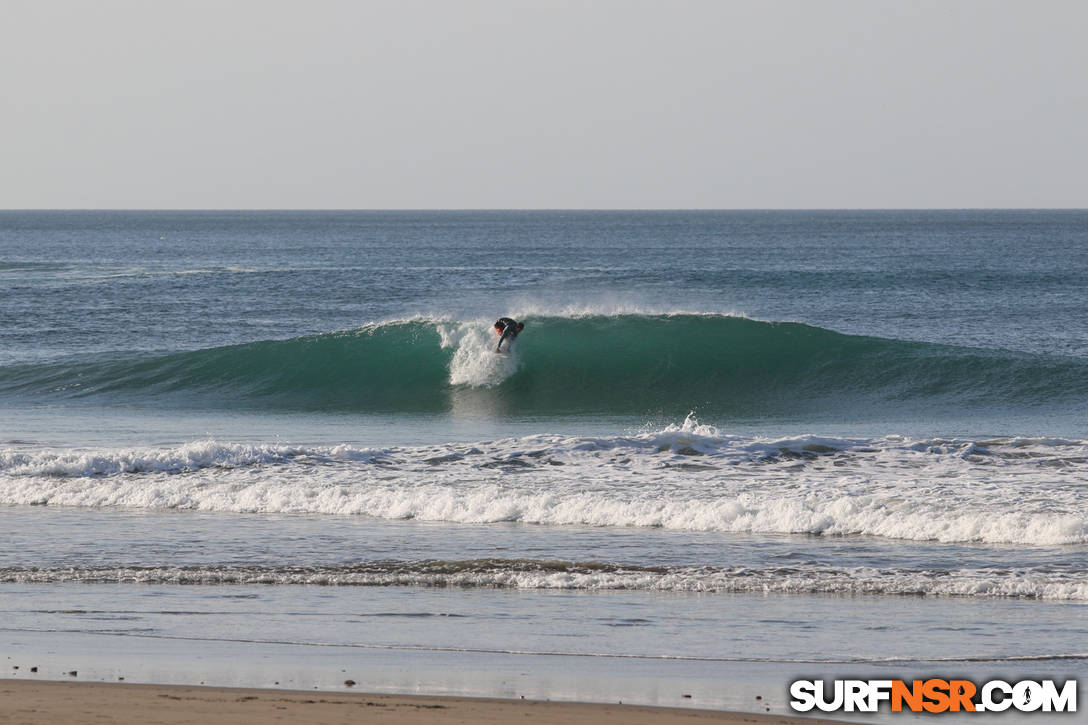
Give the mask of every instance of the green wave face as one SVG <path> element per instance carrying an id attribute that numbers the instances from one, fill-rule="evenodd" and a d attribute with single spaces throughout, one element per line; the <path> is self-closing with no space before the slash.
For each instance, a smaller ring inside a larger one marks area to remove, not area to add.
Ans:
<path id="1" fill-rule="evenodd" d="M 145 355 L 3 368 L 0 372 L 0 395 L 35 398 L 105 396 L 219 407 L 397 412 L 443 411 L 464 403 L 516 410 L 520 414 L 681 415 L 693 409 L 703 413 L 756 418 L 817 410 L 853 411 L 874 406 L 897 408 L 941 402 L 951 406 L 1083 404 L 1088 398 L 1088 360 L 1065 358 L 846 335 L 798 323 L 771 323 L 733 317 L 692 315 L 624 315 L 529 318 L 509 357 L 495 354 L 490 324 L 425 320 L 368 325 L 357 330 L 154 356 Z"/>
<path id="2" fill-rule="evenodd" d="M 685 315 L 601 317 L 538 320 L 524 336 L 521 368 L 506 384 L 520 404 L 532 409 L 560 408 L 679 414 L 691 410 L 755 418 L 821 409 L 849 410 L 876 404 L 898 407 L 932 403 L 937 398 L 951 405 L 989 405 L 999 401 L 1029 404 L 1088 398 L 1088 361 L 848 335 L 798 323 L 770 323 L 735 317 Z"/>
<path id="3" fill-rule="evenodd" d="M 71 397 L 105 396 L 132 399 L 149 398 L 189 401 L 195 404 L 229 407 L 332 410 L 439 410 L 447 403 L 450 351 L 440 348 L 440 338 L 432 323 L 395 323 L 351 331 L 259 342 L 171 354 L 36 366 L 12 366 L 0 378 L 0 392 Z"/>

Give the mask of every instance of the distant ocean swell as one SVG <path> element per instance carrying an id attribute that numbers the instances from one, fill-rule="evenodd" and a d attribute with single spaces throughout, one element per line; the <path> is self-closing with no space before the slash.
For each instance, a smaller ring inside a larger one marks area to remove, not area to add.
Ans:
<path id="1" fill-rule="evenodd" d="M 310 513 L 466 523 L 518 522 L 554 526 L 648 527 L 696 531 L 872 536 L 919 541 L 1006 543 L 1035 545 L 1088 544 L 1088 442 L 1041 439 L 966 440 L 836 439 L 811 436 L 776 440 L 728 436 L 690 421 L 658 432 L 611 438 L 540 436 L 464 444 L 392 448 L 256 446 L 203 441 L 172 449 L 61 451 L 22 448 L 0 451 L 0 505 L 45 505 L 199 510 L 244 513 Z"/>
<path id="2" fill-rule="evenodd" d="M 1079 601 L 1088 600 L 1088 582 L 1082 573 L 1036 569 L 995 569 L 919 570 L 858 567 L 797 566 L 768 568 L 693 566 L 643 566 L 528 559 L 480 559 L 459 561 L 387 561 L 335 566 L 106 566 L 42 568 L 0 568 L 0 583 L 55 583 L 62 582 L 211 585 L 422 586 L 429 587 L 662 591 L 706 593 L 733 592 L 1022 598 Z"/>
<path id="3" fill-rule="evenodd" d="M 748 416 L 789 415 L 814 409 L 945 404 L 949 406 L 1073 406 L 1088 403 L 1088 360 L 848 335 L 798 323 L 775 323 L 718 315 L 630 315 L 530 318 L 510 357 L 494 354 L 490 324 L 426 319 L 370 324 L 355 330 L 176 353 L 117 355 L 0 367 L 0 396 L 32 399 L 113 396 L 168 404 L 381 412 L 442 411 L 461 405 L 505 406 L 522 414 L 683 414 L 695 408 L 700 414 Z"/>

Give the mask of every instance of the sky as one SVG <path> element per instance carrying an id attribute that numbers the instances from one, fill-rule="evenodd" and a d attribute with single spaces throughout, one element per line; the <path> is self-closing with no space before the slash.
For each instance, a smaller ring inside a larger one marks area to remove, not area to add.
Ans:
<path id="1" fill-rule="evenodd" d="M 0 208 L 179 209 L 436 209 L 1086 208 L 1088 199 L 1088 4 L 1078 1 L 927 0 L 658 0 L 430 0 L 164 1 L 0 0 Z"/>

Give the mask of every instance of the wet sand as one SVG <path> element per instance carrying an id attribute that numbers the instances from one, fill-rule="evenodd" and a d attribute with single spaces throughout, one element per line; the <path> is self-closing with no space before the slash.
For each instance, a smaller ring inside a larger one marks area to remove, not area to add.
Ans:
<path id="1" fill-rule="evenodd" d="M 318 725 L 348 723 L 391 723 L 395 725 L 424 725 L 449 723 L 490 724 L 521 722 L 539 725 L 578 723 L 597 725 L 741 724 L 784 725 L 802 723 L 813 725 L 834 721 L 766 714 L 762 715 L 691 709 L 522 700 L 339 693 L 131 684 L 0 680 L 0 721 L 13 724 L 137 723 L 171 725 L 262 725 L 269 722 L 303 722 Z"/>

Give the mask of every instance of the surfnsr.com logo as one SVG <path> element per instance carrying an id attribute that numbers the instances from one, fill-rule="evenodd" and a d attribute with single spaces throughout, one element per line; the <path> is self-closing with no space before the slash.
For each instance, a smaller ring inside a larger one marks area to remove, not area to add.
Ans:
<path id="1" fill-rule="evenodd" d="M 888 703 L 892 712 L 902 711 L 935 713 L 958 712 L 1001 712 L 1011 709 L 1023 712 L 1077 712 L 1077 680 L 1067 680 L 1060 687 L 1052 680 L 1024 680 L 1013 683 L 995 679 L 978 685 L 968 680 L 949 680 L 932 678 L 925 680 L 836 680 L 826 683 L 822 680 L 797 680 L 790 684 L 791 707 L 798 712 L 808 712 L 817 709 L 824 712 L 877 712 L 883 703 Z"/>

